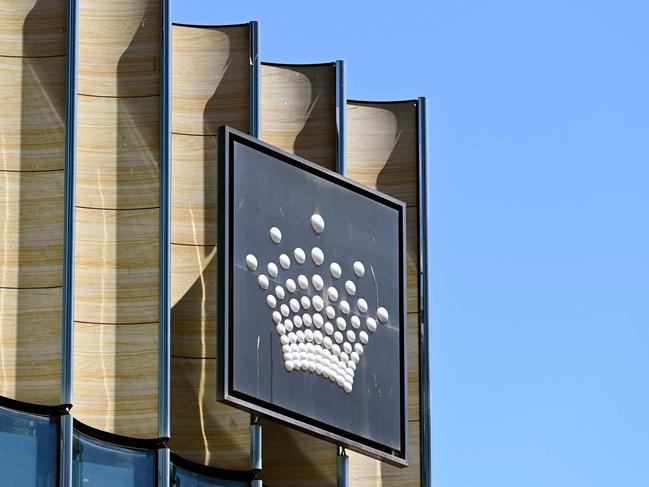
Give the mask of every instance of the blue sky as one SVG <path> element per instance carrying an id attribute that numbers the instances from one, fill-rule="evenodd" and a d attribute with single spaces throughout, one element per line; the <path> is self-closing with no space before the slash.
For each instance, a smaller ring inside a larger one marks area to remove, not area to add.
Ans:
<path id="1" fill-rule="evenodd" d="M 552 0 L 538 1 L 472 0 L 373 2 L 364 1 L 290 2 L 175 0 L 173 17 L 176 22 L 220 24 L 260 20 L 262 60 L 284 62 L 317 62 L 345 59 L 348 97 L 360 99 L 400 99 L 424 96 L 428 98 L 432 355 L 434 487 L 649 486 L 649 190 L 649 3 L 640 1 Z"/>

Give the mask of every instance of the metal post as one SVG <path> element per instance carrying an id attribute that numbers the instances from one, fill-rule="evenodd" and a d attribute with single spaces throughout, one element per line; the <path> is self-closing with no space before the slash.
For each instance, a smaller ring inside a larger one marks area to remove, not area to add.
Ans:
<path id="1" fill-rule="evenodd" d="M 336 169 L 339 174 L 346 175 L 346 105 L 345 80 L 344 61 L 338 59 L 335 64 L 336 78 Z"/>
<path id="2" fill-rule="evenodd" d="M 261 480 L 256 479 L 257 474 L 261 471 L 263 466 L 262 459 L 262 427 L 259 416 L 251 415 L 250 434 L 250 467 L 253 473 L 253 480 L 251 480 L 251 487 L 262 487 L 263 484 Z"/>
<path id="3" fill-rule="evenodd" d="M 167 448 L 160 448 L 158 451 L 158 486 L 163 487 L 170 487 L 170 450 Z"/>
<path id="4" fill-rule="evenodd" d="M 419 177 L 419 256 L 420 260 L 419 289 L 420 351 L 420 408 L 421 448 L 421 486 L 428 487 L 432 486 L 432 450 L 431 427 L 432 423 L 430 403 L 430 364 L 429 360 L 430 348 L 430 328 L 428 312 L 428 294 L 427 213 L 427 165 L 426 142 L 426 97 L 420 97 L 417 102 L 418 157 Z"/>
<path id="5" fill-rule="evenodd" d="M 337 487 L 349 487 L 349 458 L 346 454 L 344 447 L 338 447 L 337 458 Z"/>
<path id="6" fill-rule="evenodd" d="M 73 418 L 67 413 L 60 417 L 60 450 L 59 486 L 64 487 L 72 487 L 73 444 Z"/>
<path id="7" fill-rule="evenodd" d="M 251 21 L 249 29 L 250 31 L 250 72 L 249 113 L 250 135 L 257 138 L 260 137 L 260 64 L 259 51 L 259 25 L 257 21 Z"/>

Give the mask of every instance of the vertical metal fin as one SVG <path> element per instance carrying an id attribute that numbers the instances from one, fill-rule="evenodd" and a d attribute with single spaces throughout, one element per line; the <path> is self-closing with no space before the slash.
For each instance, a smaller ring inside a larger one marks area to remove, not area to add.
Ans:
<path id="1" fill-rule="evenodd" d="M 257 21 L 251 21 L 249 30 L 250 34 L 250 79 L 249 112 L 250 135 L 259 139 L 260 133 L 260 125 L 261 121 L 260 112 L 260 99 L 261 93 L 260 70 L 259 43 L 259 25 Z"/>
<path id="2" fill-rule="evenodd" d="M 336 171 L 342 175 L 346 175 L 347 170 L 346 163 L 346 101 L 345 80 L 344 61 L 338 59 L 335 64 L 336 76 Z"/>

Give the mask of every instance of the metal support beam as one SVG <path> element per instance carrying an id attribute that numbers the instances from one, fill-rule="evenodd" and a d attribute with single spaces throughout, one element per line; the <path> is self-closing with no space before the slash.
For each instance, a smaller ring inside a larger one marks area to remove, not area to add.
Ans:
<path id="1" fill-rule="evenodd" d="M 419 338 L 420 348 L 419 352 L 420 360 L 419 366 L 420 374 L 420 420 L 421 442 L 421 485 L 425 487 L 432 487 L 432 447 L 431 426 L 432 422 L 430 402 L 430 328 L 428 310 L 428 254 L 427 250 L 428 236 L 427 221 L 428 217 L 427 210 L 428 201 L 427 196 L 427 176 L 426 127 L 426 97 L 419 97 L 417 104 L 418 157 L 419 202 L 419 267 L 420 271 L 419 278 L 419 307 L 420 334 Z"/>
<path id="2" fill-rule="evenodd" d="M 73 444 L 73 418 L 67 413 L 60 417 L 60 429 L 59 468 L 59 487 L 72 487 Z"/>
<path id="3" fill-rule="evenodd" d="M 258 416 L 251 416 L 250 435 L 250 467 L 252 471 L 256 473 L 262 470 L 263 466 L 262 457 L 262 425 Z"/>
<path id="4" fill-rule="evenodd" d="M 157 477 L 158 481 L 157 485 L 160 487 L 170 487 L 170 450 L 167 448 L 160 448 L 157 453 L 158 454 L 157 463 L 158 467 L 157 472 Z"/>
<path id="5" fill-rule="evenodd" d="M 335 74 L 336 84 L 336 171 L 342 175 L 346 175 L 347 168 L 346 165 L 346 101 L 345 80 L 344 61 L 338 59 L 335 64 L 336 76 Z"/>
<path id="6" fill-rule="evenodd" d="M 260 101 L 261 93 L 260 70 L 259 41 L 259 25 L 257 21 L 251 21 L 249 29 L 250 34 L 250 55 L 249 53 L 250 64 L 249 115 L 250 133 L 253 137 L 260 138 Z"/>
<path id="7" fill-rule="evenodd" d="M 349 458 L 346 454 L 345 449 L 341 447 L 338 447 L 337 460 L 337 487 L 349 487 Z"/>

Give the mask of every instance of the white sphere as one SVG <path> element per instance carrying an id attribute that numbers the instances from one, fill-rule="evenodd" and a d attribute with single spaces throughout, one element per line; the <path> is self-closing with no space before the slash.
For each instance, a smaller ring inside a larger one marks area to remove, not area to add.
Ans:
<path id="1" fill-rule="evenodd" d="M 276 326 L 276 330 L 279 336 L 286 334 L 286 329 L 284 325 L 280 323 Z"/>
<path id="2" fill-rule="evenodd" d="M 368 330 L 371 332 L 372 332 L 376 331 L 377 325 L 376 321 L 372 318 L 368 318 L 366 321 L 366 325 Z"/>
<path id="3" fill-rule="evenodd" d="M 346 334 L 347 340 L 350 342 L 354 342 L 356 339 L 356 335 L 354 331 L 352 330 L 348 330 Z M 351 348 L 351 345 L 350 346 Z"/>
<path id="4" fill-rule="evenodd" d="M 290 339 L 291 344 L 295 344 L 297 341 L 297 337 L 295 333 L 294 332 L 290 332 L 289 334 L 288 332 L 289 341 Z"/>
<path id="5" fill-rule="evenodd" d="M 304 250 L 299 247 L 295 249 L 293 253 L 295 261 L 300 264 L 302 264 L 306 261 L 306 256 Z"/>
<path id="6" fill-rule="evenodd" d="M 323 368 L 321 364 L 316 364 L 315 369 L 315 371 L 317 375 L 321 375 L 323 371 Z"/>
<path id="7" fill-rule="evenodd" d="M 280 243 L 282 238 L 282 234 L 280 230 L 276 227 L 272 227 L 269 232 L 270 239 L 276 244 Z"/>
<path id="8" fill-rule="evenodd" d="M 245 258 L 245 261 L 246 265 L 250 271 L 253 271 L 257 269 L 258 263 L 258 262 L 256 258 L 253 254 L 247 254 Z"/>
<path id="9" fill-rule="evenodd" d="M 336 331 L 334 334 L 334 339 L 336 342 L 337 343 L 342 343 L 344 339 L 342 334 L 340 331 Z"/>
<path id="10" fill-rule="evenodd" d="M 259 286 L 262 290 L 266 290 L 267 289 L 269 285 L 269 281 L 266 275 L 262 274 L 260 274 L 257 279 L 258 284 Z"/>
<path id="11" fill-rule="evenodd" d="M 340 358 L 343 363 L 346 363 L 349 359 L 349 357 L 347 353 L 343 351 L 340 355 Z"/>
<path id="12" fill-rule="evenodd" d="M 317 313 L 314 313 L 313 318 L 313 323 L 316 328 L 320 328 L 323 326 L 324 322 L 324 320 L 321 314 Z"/>
<path id="13" fill-rule="evenodd" d="M 283 316 L 288 316 L 290 312 L 289 308 L 286 304 L 282 304 L 280 307 L 280 311 Z"/>
<path id="14" fill-rule="evenodd" d="M 360 359 L 360 358 L 356 352 L 351 352 L 350 357 L 351 361 L 347 364 L 349 369 L 352 371 L 356 371 L 356 364 Z"/>
<path id="15" fill-rule="evenodd" d="M 284 269 L 289 269 L 290 267 L 290 259 L 288 255 L 286 254 L 281 254 L 279 258 L 280 266 Z"/>
<path id="16" fill-rule="evenodd" d="M 273 311 L 272 316 L 273 322 L 277 324 L 277 323 L 281 322 L 281 316 L 280 312 L 276 311 Z"/>
<path id="17" fill-rule="evenodd" d="M 302 289 L 304 290 L 307 289 L 308 285 L 308 279 L 303 275 L 299 275 L 298 278 L 298 286 Z"/>
<path id="18" fill-rule="evenodd" d="M 332 301 L 336 301 L 338 298 L 338 292 L 336 288 L 334 287 L 329 287 L 327 291 L 327 294 L 330 300 Z"/>
<path id="19" fill-rule="evenodd" d="M 323 344 L 327 349 L 331 349 L 333 343 L 331 338 L 327 336 L 323 338 Z"/>
<path id="20" fill-rule="evenodd" d="M 332 347 L 332 352 L 334 355 L 333 360 L 334 358 L 334 362 L 338 362 L 338 357 L 337 357 L 340 353 L 341 352 L 340 348 L 338 344 L 333 344 Z"/>
<path id="21" fill-rule="evenodd" d="M 296 313 L 299 311 L 300 307 L 300 305 L 297 299 L 294 298 L 289 301 L 290 310 Z"/>
<path id="22" fill-rule="evenodd" d="M 324 284 L 323 280 L 321 276 L 315 273 L 312 277 L 312 281 L 313 287 L 317 290 L 322 290 L 324 286 Z"/>
<path id="23" fill-rule="evenodd" d="M 330 271 L 331 275 L 335 278 L 340 278 L 342 271 L 341 267 L 338 263 L 334 262 L 330 265 Z"/>
<path id="24" fill-rule="evenodd" d="M 302 306 L 305 310 L 310 308 L 311 304 L 310 300 L 308 296 L 302 296 L 300 301 Z"/>
<path id="25" fill-rule="evenodd" d="M 293 319 L 295 326 L 299 328 L 303 325 L 302 319 L 299 315 L 295 315 Z"/>
<path id="26" fill-rule="evenodd" d="M 363 354 L 364 349 L 362 345 L 360 343 L 356 343 L 354 346 L 354 350 L 359 356 Z"/>
<path id="27" fill-rule="evenodd" d="M 276 264 L 272 262 L 269 262 L 267 266 L 267 271 L 270 276 L 274 278 L 277 277 L 279 269 L 278 268 Z"/>
<path id="28" fill-rule="evenodd" d="M 295 352 L 299 351 L 299 347 L 298 347 L 297 343 L 296 343 L 292 341 L 290 344 L 290 346 L 291 352 Z M 298 338 L 295 338 L 295 342 L 297 339 Z M 293 335 L 295 335 L 294 332 Z M 291 335 L 290 333 L 289 336 Z"/>
<path id="29" fill-rule="evenodd" d="M 324 255 L 323 251 L 319 248 L 318 247 L 314 247 L 311 251 L 311 256 L 314 263 L 319 266 L 320 265 L 324 262 Z"/>
<path id="30" fill-rule="evenodd" d="M 365 268 L 362 262 L 358 261 L 355 261 L 353 265 L 353 270 L 356 276 L 360 278 L 363 277 L 363 276 L 365 272 Z"/>
<path id="31" fill-rule="evenodd" d="M 352 385 L 348 383 L 345 383 L 343 386 L 344 391 L 348 394 L 350 394 L 352 391 Z"/>
<path id="32" fill-rule="evenodd" d="M 289 278 L 288 280 L 287 278 L 285 285 L 287 290 L 291 293 L 295 292 L 296 288 L 296 284 L 294 280 Z"/>
<path id="33" fill-rule="evenodd" d="M 304 333 L 305 339 L 308 341 L 306 342 L 311 342 L 313 339 L 314 338 L 312 330 L 308 329 L 306 329 Z"/>
<path id="34" fill-rule="evenodd" d="M 389 314 L 386 308 L 380 306 L 377 310 L 377 316 L 380 322 L 385 323 L 387 322 L 389 318 Z"/>
<path id="35" fill-rule="evenodd" d="M 300 336 L 297 332 L 296 334 L 298 337 L 298 349 L 301 353 L 304 352 L 305 354 L 306 350 L 306 346 L 304 342 L 303 344 L 303 340 L 304 336 L 302 331 L 302 340 L 300 343 Z"/>
<path id="36" fill-rule="evenodd" d="M 320 330 L 316 330 L 313 334 L 313 336 L 315 343 L 320 344 L 322 343 L 323 339 L 324 338 L 322 333 Z"/>
<path id="37" fill-rule="evenodd" d="M 269 294 L 266 299 L 267 305 L 271 308 L 275 308 L 276 304 L 277 304 L 275 296 L 274 296 L 271 294 Z"/>
<path id="38" fill-rule="evenodd" d="M 357 300 L 357 307 L 360 312 L 363 313 L 367 312 L 368 306 L 366 300 L 362 298 L 361 298 Z"/>
<path id="39" fill-rule="evenodd" d="M 325 223 L 322 217 L 318 214 L 313 214 L 311 217 L 311 225 L 314 231 L 319 234 L 324 230 L 325 224 Z"/>
<path id="40" fill-rule="evenodd" d="M 350 354 L 351 354 L 353 350 L 352 346 L 349 342 L 345 342 L 343 345 L 343 349 L 345 353 Z"/>
<path id="41" fill-rule="evenodd" d="M 356 316 L 352 316 L 350 319 L 351 324 L 353 328 L 357 329 L 359 328 L 361 323 L 360 319 Z"/>
<path id="42" fill-rule="evenodd" d="M 350 280 L 349 280 L 345 282 L 345 289 L 348 295 L 352 296 L 353 295 L 356 293 L 356 285 Z"/>
<path id="43" fill-rule="evenodd" d="M 327 322 L 324 325 L 324 329 L 326 334 L 328 335 L 332 335 L 334 331 L 334 328 L 332 324 L 333 323 Z"/>
<path id="44" fill-rule="evenodd" d="M 299 370 L 301 367 L 301 360 L 299 359 L 294 359 L 293 362 L 295 370 Z"/>
<path id="45" fill-rule="evenodd" d="M 276 295 L 278 299 L 284 299 L 285 295 L 285 292 L 283 287 L 278 285 L 275 289 L 275 295 Z"/>
<path id="46" fill-rule="evenodd" d="M 289 336 L 284 335 L 280 337 L 280 341 L 282 345 L 287 347 L 290 341 L 288 337 Z"/>
<path id="47" fill-rule="evenodd" d="M 336 325 L 338 329 L 342 331 L 346 329 L 346 322 L 344 318 L 340 317 L 339 317 L 337 318 L 336 319 Z"/>
<path id="48" fill-rule="evenodd" d="M 327 306 L 325 310 L 326 315 L 328 319 L 333 319 L 335 316 L 335 309 L 331 306 Z"/>
<path id="49" fill-rule="evenodd" d="M 302 320 L 304 324 L 306 327 L 310 327 L 312 324 L 312 317 L 308 313 L 304 313 L 302 316 Z"/>
<path id="50" fill-rule="evenodd" d="M 303 344 L 305 337 L 304 333 L 302 330 L 298 330 L 296 333 L 296 335 L 298 343 Z"/>
<path id="51" fill-rule="evenodd" d="M 359 334 L 359 340 L 360 340 L 362 344 L 367 344 L 369 338 L 368 334 L 364 331 L 360 331 Z"/>
<path id="52" fill-rule="evenodd" d="M 293 322 L 289 319 L 287 319 L 284 321 L 284 325 L 285 327 L 288 332 L 292 331 L 294 326 Z"/>
<path id="53" fill-rule="evenodd" d="M 312 298 L 312 302 L 313 306 L 316 311 L 321 311 L 324 307 L 324 302 L 321 296 L 315 296 Z"/>
<path id="54" fill-rule="evenodd" d="M 344 314 L 348 314 L 350 311 L 350 307 L 349 303 L 345 300 L 341 300 L 339 307 L 342 313 Z"/>
<path id="55" fill-rule="evenodd" d="M 285 363 L 285 367 L 289 372 L 293 370 L 294 366 L 293 361 L 286 361 Z"/>

